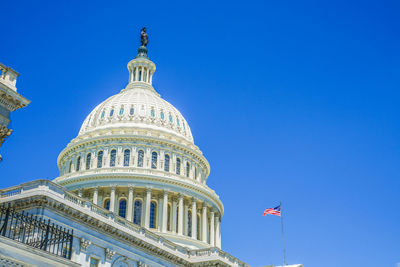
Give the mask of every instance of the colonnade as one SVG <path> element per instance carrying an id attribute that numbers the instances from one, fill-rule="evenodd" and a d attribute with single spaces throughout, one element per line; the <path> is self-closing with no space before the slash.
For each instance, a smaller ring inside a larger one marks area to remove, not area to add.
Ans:
<path id="1" fill-rule="evenodd" d="M 145 228 L 163 233 L 171 234 L 175 234 L 179 236 L 186 236 L 193 239 L 202 241 L 209 244 L 213 247 L 221 247 L 220 218 L 221 216 L 217 210 L 209 206 L 206 202 L 198 200 L 193 197 L 165 190 L 130 186 L 128 187 L 112 187 L 98 187 L 87 189 L 77 191 L 78 195 L 92 200 L 94 204 L 104 207 L 124 218 Z"/>
<path id="2" fill-rule="evenodd" d="M 154 71 L 150 70 L 150 68 L 143 66 L 136 66 L 129 68 L 130 76 L 130 82 L 140 81 L 152 84 L 152 77 L 154 73 Z"/>

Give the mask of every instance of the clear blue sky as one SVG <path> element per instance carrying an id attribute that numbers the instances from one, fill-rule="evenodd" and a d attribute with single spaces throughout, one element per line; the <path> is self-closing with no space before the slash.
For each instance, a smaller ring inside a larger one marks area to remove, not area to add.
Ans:
<path id="1" fill-rule="evenodd" d="M 212 170 L 208 183 L 220 196 L 225 206 L 225 212 L 222 222 L 222 248 L 253 266 L 282 263 L 280 222 L 278 216 L 262 217 L 263 210 L 283 200 L 288 258 L 289 263 L 303 263 L 305 267 L 394 266 L 400 259 L 400 126 L 399 122 L 400 56 L 400 1 L 291 1 L 263 0 L 259 1 L 181 1 L 92 1 L 3 1 L 1 8 L 0 61 L 21 73 L 17 90 L 33 102 L 27 107 L 12 114 L 14 134 L 0 148 L 5 160 L 0 164 L 1 188 L 40 178 L 54 179 L 58 174 L 56 160 L 59 153 L 77 133 L 85 117 L 99 103 L 124 88 L 128 82 L 127 62 L 137 54 L 139 29 L 147 25 L 149 36 L 149 57 L 158 65 L 153 85 L 163 97 L 177 107 L 189 122 L 196 142 L 210 162 Z"/>

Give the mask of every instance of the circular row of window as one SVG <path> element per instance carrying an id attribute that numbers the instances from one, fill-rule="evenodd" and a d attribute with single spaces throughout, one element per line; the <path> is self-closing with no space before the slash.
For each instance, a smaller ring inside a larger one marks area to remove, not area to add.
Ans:
<path id="1" fill-rule="evenodd" d="M 123 156 L 123 167 L 130 167 L 131 155 L 131 150 L 125 149 Z M 151 157 L 151 169 L 158 169 L 158 156 L 157 152 L 152 152 Z M 170 172 L 171 159 L 169 154 L 164 154 L 164 172 Z M 137 167 L 144 167 L 144 151 L 139 149 L 137 156 Z M 116 167 L 116 162 L 117 150 L 113 149 L 110 153 L 110 167 Z M 104 163 L 103 158 L 104 152 L 100 150 L 97 154 L 97 168 L 102 168 Z M 182 164 L 181 163 L 181 159 L 177 156 L 175 166 L 175 172 L 177 175 L 181 175 Z M 87 170 L 91 169 L 92 153 L 88 153 L 86 157 L 85 169 Z M 81 158 L 82 157 L 78 156 L 75 167 L 75 171 L 81 171 Z M 191 173 L 191 167 L 189 162 L 186 162 L 185 175 L 187 177 L 189 177 Z M 71 173 L 73 170 L 73 161 L 71 160 L 68 167 L 68 173 Z M 198 178 L 198 174 L 197 167 L 194 168 L 193 178 L 196 179 Z"/>
<path id="2" fill-rule="evenodd" d="M 161 109 L 160 114 L 160 119 L 164 121 L 165 119 L 165 115 L 163 111 Z M 133 116 L 135 112 L 135 111 L 134 107 L 131 107 L 129 111 L 129 115 Z M 153 118 L 155 118 L 155 110 L 153 107 L 150 112 L 150 116 Z M 170 113 L 168 116 L 169 122 L 172 124 L 174 122 L 173 117 Z M 119 111 L 119 116 L 122 116 L 124 113 L 124 108 L 122 105 Z M 109 113 L 109 117 L 113 117 L 115 112 L 114 109 L 115 108 L 112 108 Z M 106 111 L 104 109 L 101 114 L 101 115 L 100 119 L 104 119 L 106 115 Z M 181 125 L 179 118 L 176 115 L 176 123 L 179 128 Z M 186 130 L 185 124 L 182 120 L 182 125 L 184 130 Z M 144 108 L 141 109 L 144 111 Z"/>

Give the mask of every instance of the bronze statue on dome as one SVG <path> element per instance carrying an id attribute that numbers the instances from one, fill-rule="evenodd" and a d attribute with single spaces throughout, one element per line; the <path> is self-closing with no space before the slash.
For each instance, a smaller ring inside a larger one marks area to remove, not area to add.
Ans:
<path id="1" fill-rule="evenodd" d="M 146 31 L 146 27 L 143 27 L 141 31 L 141 45 L 146 47 L 148 43 L 148 36 Z"/>

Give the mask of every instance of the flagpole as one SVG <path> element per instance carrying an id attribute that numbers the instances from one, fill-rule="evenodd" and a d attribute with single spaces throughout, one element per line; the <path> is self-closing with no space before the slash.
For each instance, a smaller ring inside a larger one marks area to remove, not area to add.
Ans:
<path id="1" fill-rule="evenodd" d="M 283 248 L 283 253 L 284 265 L 287 265 L 286 256 L 285 240 L 284 237 L 284 228 L 283 221 L 282 202 L 280 202 L 281 220 L 281 228 L 282 232 Z"/>

